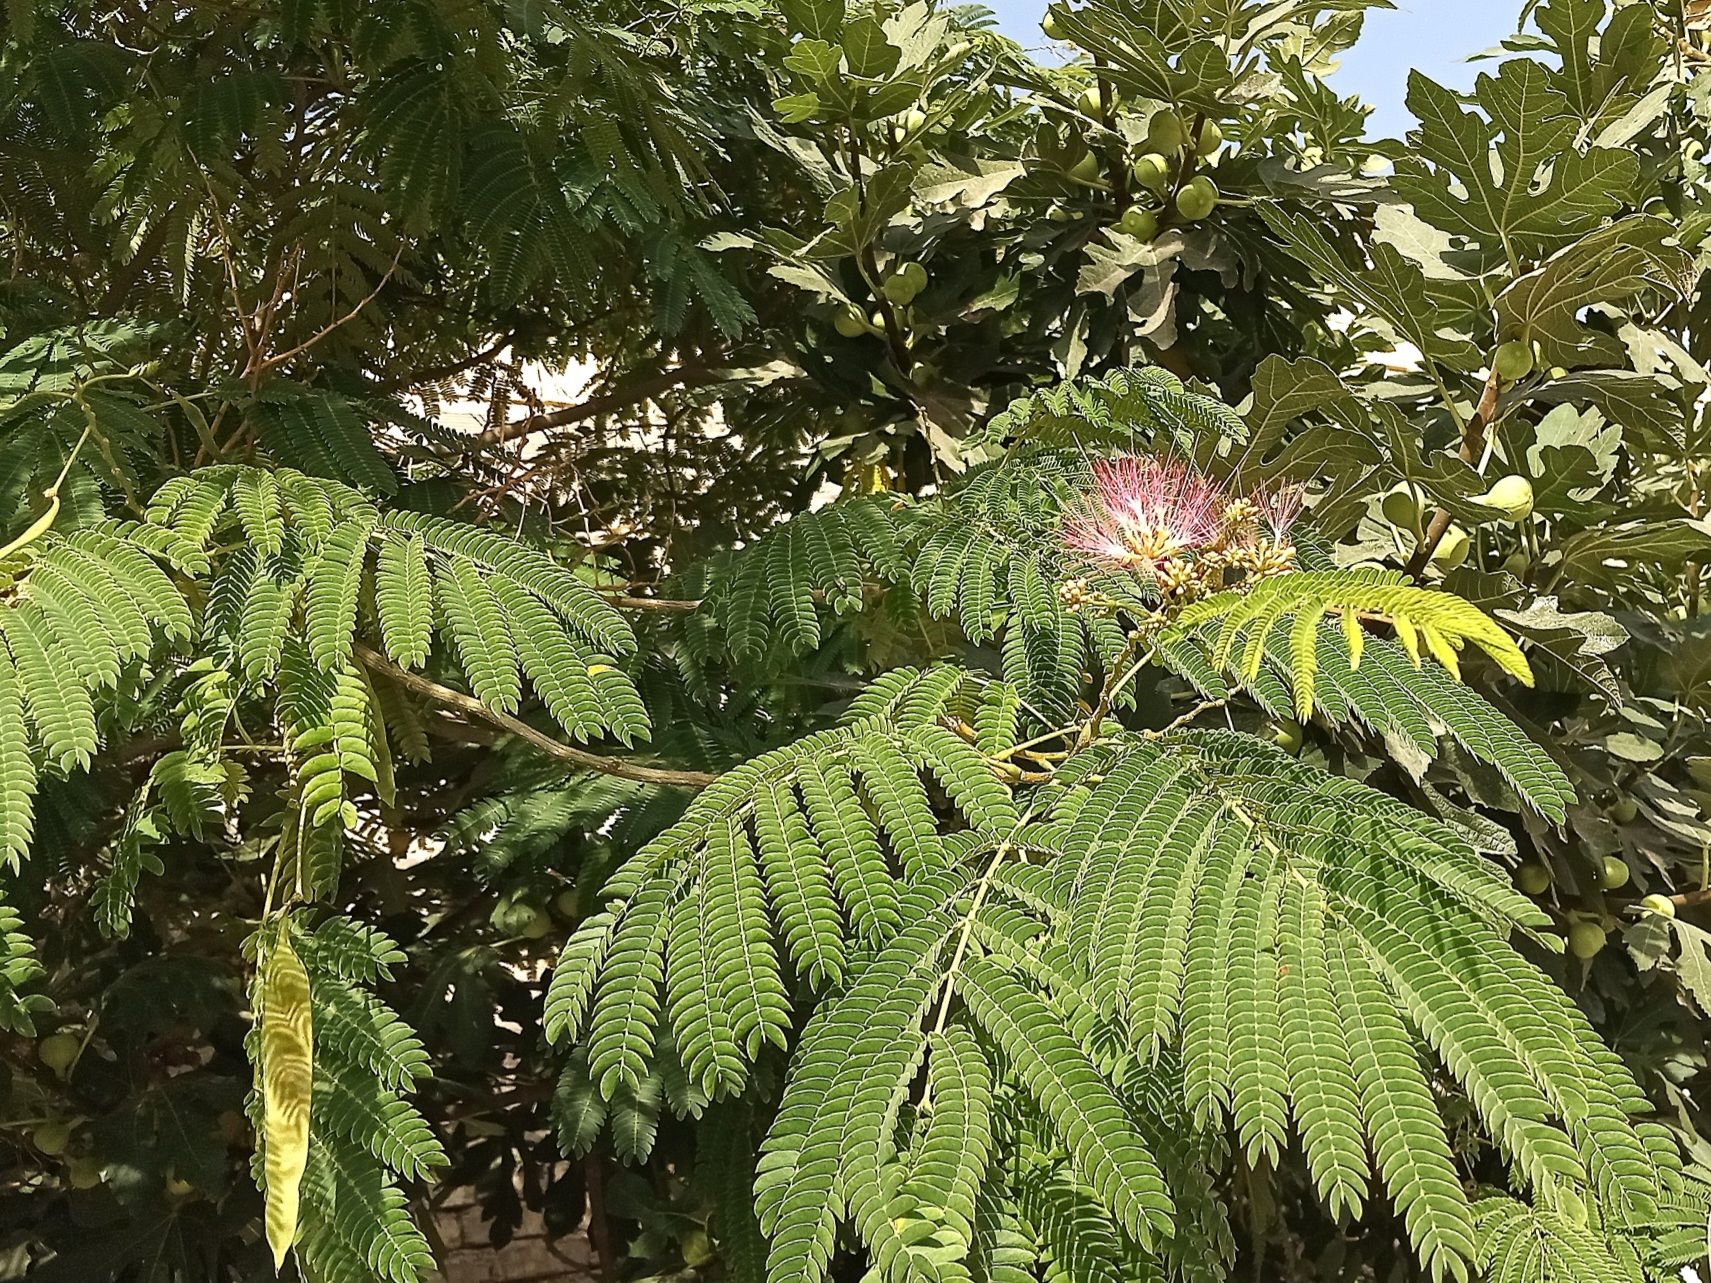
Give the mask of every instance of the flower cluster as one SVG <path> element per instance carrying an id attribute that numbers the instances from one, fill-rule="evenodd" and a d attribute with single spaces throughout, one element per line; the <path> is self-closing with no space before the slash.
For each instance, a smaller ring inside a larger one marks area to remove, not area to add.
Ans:
<path id="1" fill-rule="evenodd" d="M 1137 573 L 1152 581 L 1167 598 L 1181 603 L 1235 584 L 1282 573 L 1296 568 L 1291 531 L 1303 507 L 1300 487 L 1288 485 L 1235 497 L 1187 463 L 1141 456 L 1119 456 L 1094 462 L 1091 490 L 1080 506 L 1066 517 L 1062 531 L 1065 547 L 1105 570 Z"/>

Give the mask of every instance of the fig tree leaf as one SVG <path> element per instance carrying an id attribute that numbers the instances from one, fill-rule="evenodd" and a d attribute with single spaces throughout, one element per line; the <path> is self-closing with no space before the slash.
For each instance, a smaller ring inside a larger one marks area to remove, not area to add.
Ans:
<path id="1" fill-rule="evenodd" d="M 844 18 L 845 6 L 843 0 L 780 0 L 780 7 L 792 29 L 812 38 L 829 41 L 836 40 Z"/>
<path id="2" fill-rule="evenodd" d="M 865 16 L 849 22 L 844 29 L 842 41 L 843 52 L 850 74 L 867 79 L 881 79 L 888 76 L 897 69 L 900 61 L 900 51 L 888 40 L 882 24 L 874 16 Z"/>
<path id="3" fill-rule="evenodd" d="M 1621 364 L 1625 346 L 1615 337 L 1582 324 L 1578 317 L 1595 304 L 1624 303 L 1643 293 L 1654 292 L 1672 300 L 1687 291 L 1692 256 L 1669 241 L 1675 230 L 1669 222 L 1647 215 L 1631 215 L 1592 232 L 1546 261 L 1541 267 L 1515 280 L 1496 299 L 1500 334 L 1530 339 L 1539 343 L 1541 360 L 1548 367 Z"/>
<path id="4" fill-rule="evenodd" d="M 1629 634 L 1612 616 L 1599 612 L 1563 612 L 1554 596 L 1538 598 L 1523 610 L 1496 610 L 1495 615 L 1521 633 L 1531 647 L 1536 667 L 1548 670 L 1551 665 L 1538 665 L 1541 651 L 1552 661 L 1604 696 L 1614 706 L 1622 701 L 1620 682 L 1605 657 L 1628 642 Z"/>
<path id="5" fill-rule="evenodd" d="M 1482 355 L 1468 338 L 1441 330 L 1441 310 L 1428 295 L 1425 277 L 1419 265 L 1408 260 L 1392 244 L 1374 243 L 1369 266 L 1347 264 L 1340 252 L 1327 240 L 1314 218 L 1268 205 L 1259 209 L 1265 220 L 1310 274 L 1357 307 L 1367 309 L 1388 321 L 1400 337 L 1415 345 L 1427 358 L 1465 371 L 1477 368 Z"/>
<path id="6" fill-rule="evenodd" d="M 1587 529 L 1569 537 L 1559 548 L 1564 573 L 1569 579 L 1623 593 L 1631 591 L 1634 579 L 1640 574 L 1659 571 L 1673 575 L 1687 558 L 1711 559 L 1711 523 L 1684 518 L 1673 520 L 1639 520 Z"/>
<path id="7" fill-rule="evenodd" d="M 1410 136 L 1411 149 L 1397 165 L 1396 189 L 1427 222 L 1467 240 L 1466 256 L 1473 270 L 1486 271 L 1511 262 L 1537 261 L 1574 242 L 1616 211 L 1638 179 L 1638 163 L 1632 152 L 1595 148 L 1583 153 L 1574 148 L 1581 122 L 1563 93 L 1552 85 L 1544 65 L 1521 58 L 1504 64 L 1498 75 L 1481 74 L 1474 96 L 1486 115 L 1463 109 L 1461 97 L 1416 71 L 1410 75 L 1407 104 L 1422 123 Z"/>

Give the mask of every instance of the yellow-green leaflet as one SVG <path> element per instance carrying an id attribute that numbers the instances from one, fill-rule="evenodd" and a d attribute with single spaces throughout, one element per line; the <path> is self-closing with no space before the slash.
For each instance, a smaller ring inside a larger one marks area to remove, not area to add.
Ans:
<path id="1" fill-rule="evenodd" d="M 297 1230 L 300 1186 L 307 1160 L 312 1086 L 313 1038 L 309 982 L 304 966 L 283 934 L 262 962 L 260 990 L 262 1027 L 261 1076 L 264 1112 L 265 1229 L 277 1268 L 282 1266 Z"/>

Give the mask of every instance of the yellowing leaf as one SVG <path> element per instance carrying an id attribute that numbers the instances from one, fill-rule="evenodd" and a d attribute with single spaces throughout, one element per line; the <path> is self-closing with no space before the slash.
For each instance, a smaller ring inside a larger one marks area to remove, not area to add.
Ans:
<path id="1" fill-rule="evenodd" d="M 307 1164 L 312 1087 L 313 1037 L 309 981 L 302 963 L 283 935 L 261 963 L 260 997 L 262 1030 L 260 1072 L 264 1110 L 263 1132 L 267 1238 L 277 1268 L 281 1268 L 296 1235 L 301 1181 Z"/>

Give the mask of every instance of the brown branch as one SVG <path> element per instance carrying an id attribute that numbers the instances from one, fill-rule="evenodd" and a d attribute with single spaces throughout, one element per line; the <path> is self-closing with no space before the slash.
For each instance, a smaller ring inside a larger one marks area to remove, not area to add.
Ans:
<path id="1" fill-rule="evenodd" d="M 713 783 L 718 776 L 706 772 L 647 767 L 569 746 L 516 718 L 489 708 L 476 698 L 399 667 L 369 647 L 359 644 L 354 647 L 355 657 L 367 668 L 389 678 L 404 687 L 435 702 L 486 722 L 522 739 L 545 754 L 575 766 L 633 781 L 702 789 Z"/>
<path id="2" fill-rule="evenodd" d="M 256 369 L 259 373 L 283 363 L 301 354 L 356 317 L 376 298 L 390 280 L 398 265 L 406 244 L 401 241 L 393 260 L 379 281 L 370 292 L 344 315 L 328 324 L 311 336 L 285 352 L 264 359 Z"/>
<path id="3" fill-rule="evenodd" d="M 1486 429 L 1496 414 L 1499 384 L 1499 376 L 1494 364 L 1488 375 L 1478 404 L 1464 431 L 1458 456 L 1470 466 L 1476 466 L 1484 447 Z M 1412 577 L 1417 577 L 1423 570 L 1451 525 L 1454 518 L 1446 509 L 1435 511 L 1423 534 L 1423 538 L 1404 569 Z"/>
<path id="4" fill-rule="evenodd" d="M 701 599 L 683 600 L 660 598 L 646 598 L 623 595 L 614 595 L 601 593 L 609 603 L 618 608 L 669 613 L 694 613 L 702 604 Z"/>
<path id="5" fill-rule="evenodd" d="M 499 336 L 491 345 L 460 359 L 435 365 L 384 381 L 381 385 L 385 390 L 398 391 L 410 389 L 424 384 L 441 382 L 492 360 L 517 341 L 516 331 Z"/>
<path id="6" fill-rule="evenodd" d="M 652 399 L 662 393 L 680 386 L 694 387 L 720 382 L 725 376 L 725 372 L 695 362 L 656 372 L 616 386 L 610 391 L 592 396 L 577 404 L 535 414 L 485 430 L 474 439 L 477 446 L 493 446 L 553 428 L 564 426 L 615 412 Z"/>

